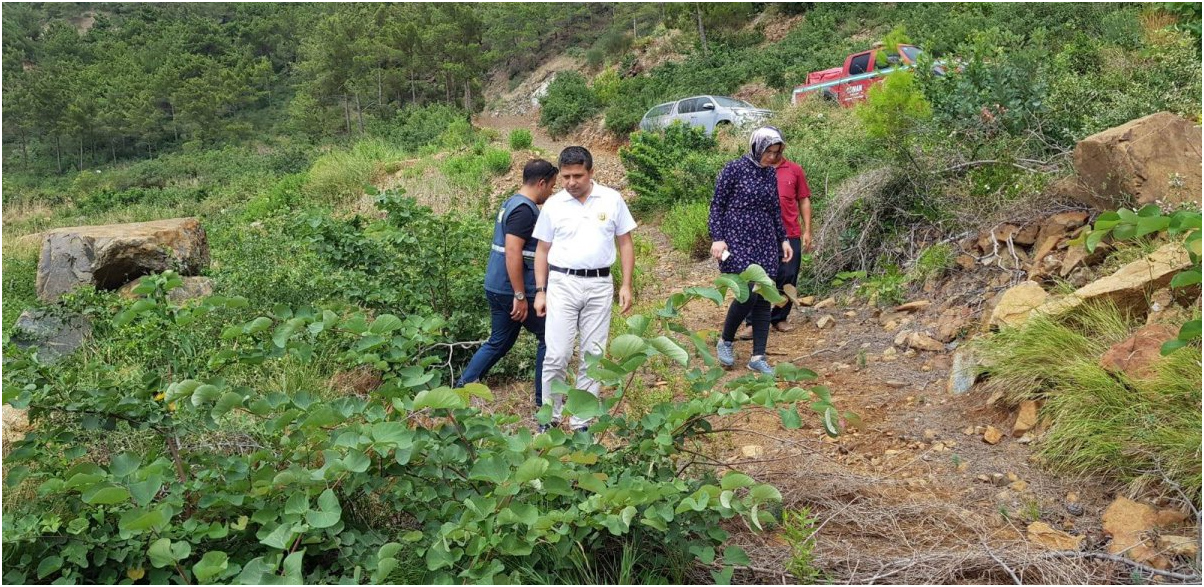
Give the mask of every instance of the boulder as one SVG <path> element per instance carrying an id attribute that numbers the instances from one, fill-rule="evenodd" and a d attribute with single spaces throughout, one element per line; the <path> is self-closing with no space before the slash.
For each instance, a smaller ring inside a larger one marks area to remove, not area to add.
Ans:
<path id="1" fill-rule="evenodd" d="M 76 350 L 91 334 L 91 326 L 87 319 L 80 315 L 67 315 L 39 309 L 31 309 L 23 312 L 18 318 L 10 337 L 11 342 L 23 349 L 36 348 L 40 360 L 45 363 L 53 363 Z"/>
<path id="2" fill-rule="evenodd" d="M 829 315 L 823 315 L 816 320 L 816 324 L 817 328 L 822 329 L 833 327 L 835 324 L 835 319 Z"/>
<path id="3" fill-rule="evenodd" d="M 830 307 L 834 307 L 836 305 L 836 301 L 834 297 L 829 297 L 817 303 L 815 303 L 814 308 L 821 309 Z"/>
<path id="4" fill-rule="evenodd" d="M 1027 528 L 1026 535 L 1029 540 L 1051 550 L 1064 551 L 1074 551 L 1080 549 L 1084 536 L 1074 536 L 1062 531 L 1053 528 L 1044 522 L 1033 522 Z"/>
<path id="5" fill-rule="evenodd" d="M 1021 402 L 1018 410 L 1017 417 L 1013 427 L 1013 436 L 1018 437 L 1031 430 L 1038 424 L 1038 412 L 1039 406 L 1038 402 L 1030 400 L 1026 400 Z"/>
<path id="6" fill-rule="evenodd" d="M 128 224 L 60 228 L 45 233 L 36 281 L 37 292 L 40 299 L 51 302 L 77 286 L 91 284 L 100 289 L 116 289 L 140 276 L 172 269 L 183 275 L 194 275 L 209 265 L 209 252 L 206 233 L 196 218 L 180 218 Z"/>
<path id="7" fill-rule="evenodd" d="M 1164 324 L 1152 324 L 1140 328 L 1129 338 L 1112 346 L 1100 359 L 1100 366 L 1108 371 L 1123 373 L 1131 379 L 1143 379 L 1151 377 L 1156 374 L 1156 368 L 1161 359 L 1161 346 L 1165 341 L 1177 338 L 1178 330 Z"/>
<path id="8" fill-rule="evenodd" d="M 1191 122 L 1170 112 L 1159 112 L 1088 137 L 1077 143 L 1074 153 L 1074 166 L 1085 190 L 1080 201 L 1102 210 L 1112 210 L 1122 205 L 1158 203 L 1166 208 L 1185 203 L 1198 207 L 1201 199 L 1201 131 Z"/>
<path id="9" fill-rule="evenodd" d="M 977 262 L 973 256 L 964 253 L 957 256 L 955 260 L 956 264 L 964 271 L 973 271 L 977 266 Z"/>
<path id="10" fill-rule="evenodd" d="M 1110 300 L 1123 309 L 1145 309 L 1149 293 L 1166 286 L 1175 274 L 1191 265 L 1191 261 L 1184 246 L 1177 242 L 1169 242 L 1145 258 L 1129 263 L 1111 275 L 1092 282 L 1064 297 L 1046 302 L 1035 311 L 1050 315 L 1058 315 L 1091 300 Z"/>
<path id="11" fill-rule="evenodd" d="M 1028 319 L 1031 312 L 1046 302 L 1048 298 L 1047 292 L 1036 282 L 1026 281 L 1005 291 L 989 317 L 988 327 L 1017 327 L 1023 325 Z"/>
<path id="12" fill-rule="evenodd" d="M 210 278 L 201 276 L 182 277 L 182 285 L 170 291 L 167 296 L 170 301 L 179 304 L 187 300 L 209 296 L 213 294 L 214 290 L 213 282 Z M 131 298 L 143 297 L 133 293 L 134 289 L 140 284 L 143 278 L 141 277 L 121 287 L 118 292 L 122 297 Z"/>

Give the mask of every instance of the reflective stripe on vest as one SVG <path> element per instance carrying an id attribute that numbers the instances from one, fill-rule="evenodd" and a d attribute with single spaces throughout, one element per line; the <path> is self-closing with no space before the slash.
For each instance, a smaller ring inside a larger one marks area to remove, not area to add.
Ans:
<path id="1" fill-rule="evenodd" d="M 533 259 L 535 258 L 535 251 L 522 250 L 522 255 L 524 258 Z M 506 251 L 504 247 L 495 244 L 490 246 L 493 251 L 500 253 L 504 255 Z"/>

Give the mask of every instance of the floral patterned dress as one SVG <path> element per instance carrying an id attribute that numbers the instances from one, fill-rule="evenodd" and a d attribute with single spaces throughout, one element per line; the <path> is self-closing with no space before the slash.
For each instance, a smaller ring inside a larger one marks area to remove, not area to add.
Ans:
<path id="1" fill-rule="evenodd" d="M 776 277 L 781 257 L 781 243 L 787 239 L 782 220 L 775 167 L 760 167 L 746 155 L 728 163 L 718 175 L 714 196 L 711 203 L 708 225 L 712 241 L 726 241 L 730 255 L 726 261 L 720 261 L 719 268 L 722 273 L 740 273 L 752 264 L 759 264 L 770 277 Z"/>

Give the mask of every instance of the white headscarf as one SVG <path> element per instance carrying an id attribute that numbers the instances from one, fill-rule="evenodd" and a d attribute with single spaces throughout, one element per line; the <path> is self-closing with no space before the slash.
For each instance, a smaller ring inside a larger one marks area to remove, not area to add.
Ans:
<path id="1" fill-rule="evenodd" d="M 750 149 L 749 158 L 760 167 L 764 167 L 761 163 L 761 157 L 768 148 L 776 144 L 784 144 L 784 140 L 780 132 L 777 128 L 770 126 L 765 126 L 755 130 L 750 137 Z"/>

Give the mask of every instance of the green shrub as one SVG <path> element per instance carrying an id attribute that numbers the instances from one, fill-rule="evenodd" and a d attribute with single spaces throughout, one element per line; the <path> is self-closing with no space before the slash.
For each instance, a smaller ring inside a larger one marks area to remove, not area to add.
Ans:
<path id="1" fill-rule="evenodd" d="M 459 146 L 460 142 L 453 138 L 445 141 L 440 141 L 440 137 L 455 123 L 459 129 L 468 117 L 464 111 L 456 107 L 443 104 L 433 104 L 424 106 L 408 105 L 397 112 L 387 126 L 374 131 L 385 136 L 404 151 L 415 152 L 422 147 L 438 141 L 443 142 L 449 146 Z"/>
<path id="2" fill-rule="evenodd" d="M 405 153 L 384 139 L 374 138 L 358 141 L 349 149 L 338 149 L 321 156 L 314 163 L 308 174 L 309 179 L 306 188 L 308 194 L 325 203 L 336 203 L 362 193 L 366 187 L 383 176 L 386 165 L 404 157 Z"/>
<path id="3" fill-rule="evenodd" d="M 528 149 L 533 145 L 532 134 L 528 129 L 515 129 L 510 132 L 508 139 L 508 143 L 511 150 L 514 151 Z"/>
<path id="4" fill-rule="evenodd" d="M 711 242 L 708 226 L 708 221 L 710 205 L 708 201 L 692 201 L 675 203 L 665 217 L 661 226 L 669 238 L 672 245 L 675 249 L 690 255 L 697 259 L 705 259 L 709 253 Z"/>
<path id="5" fill-rule="evenodd" d="M 668 209 L 676 203 L 708 199 L 713 195 L 715 181 L 727 156 L 716 150 L 715 138 L 707 136 L 703 129 L 675 123 L 662 132 L 639 132 L 632 134 L 630 144 L 618 152 L 627 172 L 629 184 L 638 197 L 632 204 L 632 209 L 638 212 Z"/>
<path id="6" fill-rule="evenodd" d="M 866 101 L 856 107 L 856 111 L 861 119 L 867 133 L 871 137 L 888 141 L 895 152 L 904 151 L 902 145 L 910 142 L 911 132 L 917 123 L 924 121 L 931 117 L 932 109 L 914 82 L 914 74 L 907 71 L 899 71 L 887 75 L 883 83 L 871 86 Z"/>
<path id="7" fill-rule="evenodd" d="M 560 72 L 548 87 L 546 95 L 540 101 L 540 125 L 546 128 L 554 140 L 567 134 L 598 111 L 600 104 L 594 92 L 588 87 L 585 78 L 580 74 L 572 71 Z"/>
<path id="8" fill-rule="evenodd" d="M 288 211 L 301 204 L 308 177 L 304 172 L 283 177 L 264 193 L 249 201 L 243 211 L 243 218 L 248 221 L 260 220 L 268 216 L 278 213 Z"/>
<path id="9" fill-rule="evenodd" d="M 614 68 L 609 68 L 596 75 L 592 83 L 592 88 L 599 101 L 602 106 L 608 106 L 612 104 L 618 96 L 621 86 L 621 79 Z"/>
<path id="10" fill-rule="evenodd" d="M 494 175 L 501 175 L 507 173 L 510 169 L 512 162 L 511 152 L 501 149 L 488 148 L 483 155 L 486 169 Z"/>

